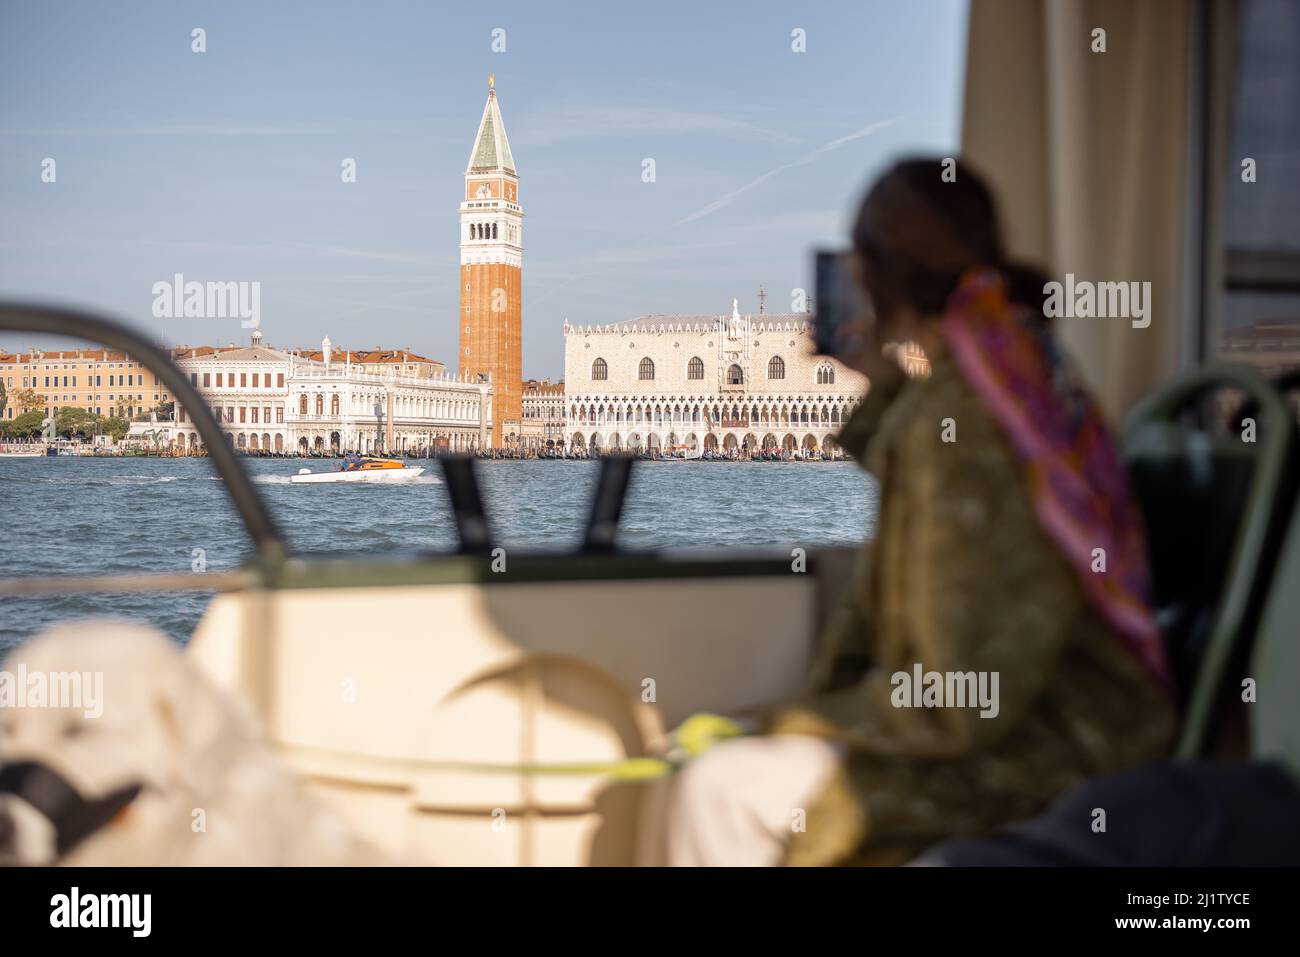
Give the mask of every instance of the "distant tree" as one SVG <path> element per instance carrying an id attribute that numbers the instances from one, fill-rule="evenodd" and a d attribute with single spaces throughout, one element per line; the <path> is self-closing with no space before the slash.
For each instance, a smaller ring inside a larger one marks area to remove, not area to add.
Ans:
<path id="1" fill-rule="evenodd" d="M 159 422 L 170 421 L 174 407 L 174 402 L 158 402 L 152 409 L 139 408 L 131 418 L 133 422 L 151 421 L 151 416 L 156 415 Z M 117 412 L 119 416 L 124 413 L 119 405 Z"/>
<path id="2" fill-rule="evenodd" d="M 131 424 L 124 418 L 118 417 L 110 417 L 101 420 L 101 431 L 105 434 L 109 435 L 114 443 L 120 442 L 128 432 Z"/>
<path id="3" fill-rule="evenodd" d="M 0 418 L 2 418 L 8 405 L 8 395 L 3 381 L 0 381 Z"/>
<path id="4" fill-rule="evenodd" d="M 45 416 L 41 410 L 32 410 L 21 414 L 5 424 L 5 433 L 8 437 L 21 438 L 30 438 L 40 434 Z"/>
<path id="5" fill-rule="evenodd" d="M 69 438 L 75 436 L 83 438 L 93 436 L 100 421 L 99 417 L 84 409 L 76 407 L 66 407 L 60 410 L 55 423 L 55 431 L 59 434 Z"/>
<path id="6" fill-rule="evenodd" d="M 11 398 L 14 407 L 21 413 L 45 409 L 47 402 L 46 397 L 30 388 L 24 388 L 15 391 Z"/>

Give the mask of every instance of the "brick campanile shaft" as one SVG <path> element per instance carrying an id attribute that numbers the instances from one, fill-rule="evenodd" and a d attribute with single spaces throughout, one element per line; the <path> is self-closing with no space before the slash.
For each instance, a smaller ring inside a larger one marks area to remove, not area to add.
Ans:
<path id="1" fill-rule="evenodd" d="M 499 448 L 518 445 L 522 421 L 522 319 L 521 296 L 522 214 L 518 194 L 518 177 L 490 74 L 488 98 L 465 175 L 465 192 L 460 207 L 460 301 L 459 368 L 462 375 L 490 374 L 493 386 L 492 445 Z"/>

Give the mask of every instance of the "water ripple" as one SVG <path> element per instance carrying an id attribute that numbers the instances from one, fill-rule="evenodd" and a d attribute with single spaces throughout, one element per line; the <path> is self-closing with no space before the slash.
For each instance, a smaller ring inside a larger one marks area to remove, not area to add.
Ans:
<path id="1" fill-rule="evenodd" d="M 4 548 L 0 550 L 0 577 L 59 574 L 84 575 L 143 571 L 185 573 L 199 560 L 211 571 L 237 568 L 251 552 L 249 540 L 208 460 L 57 458 L 0 461 L 0 508 L 4 517 Z M 856 544 L 871 534 L 876 502 L 876 484 L 855 466 L 839 463 L 639 463 L 635 467 L 622 522 L 622 542 L 637 547 L 708 548 Z M 408 553 L 451 550 L 456 542 L 454 523 L 439 474 L 427 474 L 411 485 L 291 485 L 287 478 L 301 467 L 322 468 L 321 461 L 245 459 L 244 464 L 293 550 L 314 553 Z M 482 461 L 478 470 L 497 541 L 508 546 L 565 550 L 579 543 L 599 465 L 584 461 Z M 0 599 L 0 650 L 17 642 L 52 621 L 87 615 L 115 615 L 142 619 L 182 640 L 189 636 L 211 598 L 206 595 L 170 594 Z"/>

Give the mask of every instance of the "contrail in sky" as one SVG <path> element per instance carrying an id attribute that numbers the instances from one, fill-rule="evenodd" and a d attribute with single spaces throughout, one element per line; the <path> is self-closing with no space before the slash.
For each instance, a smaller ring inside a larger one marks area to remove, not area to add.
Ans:
<path id="1" fill-rule="evenodd" d="M 671 227 L 665 227 L 645 235 L 643 239 L 657 238 L 675 227 L 701 219 L 727 206 L 738 197 L 752 190 L 785 171 L 812 163 L 822 155 L 835 150 L 849 143 L 869 136 L 894 124 L 898 120 L 894 118 L 870 124 L 856 131 L 831 141 L 795 160 L 767 172 L 743 186 L 724 195 L 673 223 Z M 578 274 L 553 287 L 530 301 L 530 308 L 544 301 L 587 276 Z"/>
<path id="2" fill-rule="evenodd" d="M 891 119 L 871 124 L 855 132 L 834 140 L 795 160 L 772 169 L 746 184 L 724 195 L 675 222 L 673 226 L 679 226 L 707 216 L 730 204 L 734 199 L 754 189 L 776 176 L 788 170 L 814 162 L 821 155 L 839 148 L 848 143 L 871 135 L 880 130 L 892 125 L 896 120 Z"/>

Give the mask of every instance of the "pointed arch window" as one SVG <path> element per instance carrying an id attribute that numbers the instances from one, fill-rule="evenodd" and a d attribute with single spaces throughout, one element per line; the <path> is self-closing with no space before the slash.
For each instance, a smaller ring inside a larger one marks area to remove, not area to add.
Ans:
<path id="1" fill-rule="evenodd" d="M 643 357 L 639 365 L 639 380 L 653 380 L 655 376 L 654 362 L 648 357 Z"/>
<path id="2" fill-rule="evenodd" d="M 591 377 L 593 381 L 604 381 L 608 379 L 608 369 L 606 361 L 602 358 L 598 358 L 593 361 L 591 372 Z"/>
<path id="3" fill-rule="evenodd" d="M 817 373 L 817 383 L 820 385 L 834 384 L 835 380 L 835 372 L 833 366 L 826 364 L 818 366 Z"/>
<path id="4" fill-rule="evenodd" d="M 687 370 L 689 380 L 702 380 L 704 377 L 704 364 L 701 358 L 697 356 L 689 360 Z"/>
<path id="5" fill-rule="evenodd" d="M 780 380 L 785 378 L 785 364 L 783 359 L 779 356 L 773 356 L 768 363 L 768 379 Z"/>

